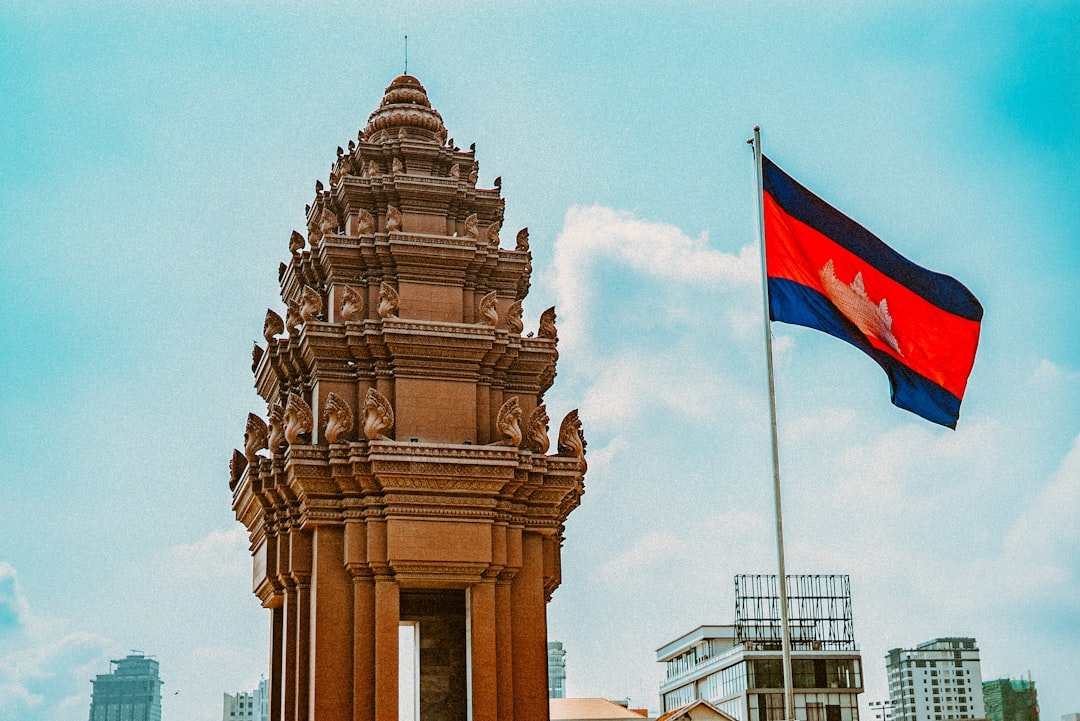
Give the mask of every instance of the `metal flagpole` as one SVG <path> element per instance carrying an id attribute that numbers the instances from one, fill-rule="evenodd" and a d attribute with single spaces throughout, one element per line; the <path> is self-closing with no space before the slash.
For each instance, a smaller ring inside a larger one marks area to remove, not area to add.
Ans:
<path id="1" fill-rule="evenodd" d="M 775 399 L 773 361 L 765 238 L 762 157 L 760 127 L 755 125 L 753 138 L 748 141 L 753 147 L 756 166 L 758 211 L 765 337 L 766 348 L 774 497 L 778 561 L 778 581 L 782 630 L 783 671 L 785 706 L 785 719 L 795 721 L 794 702 L 792 691 L 791 647 L 782 523 L 778 444 Z"/>

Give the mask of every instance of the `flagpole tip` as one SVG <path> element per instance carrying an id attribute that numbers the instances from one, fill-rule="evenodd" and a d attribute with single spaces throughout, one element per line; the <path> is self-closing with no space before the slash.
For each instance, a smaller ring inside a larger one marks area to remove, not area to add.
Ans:
<path id="1" fill-rule="evenodd" d="M 760 126 L 756 125 L 755 125 L 753 129 L 755 133 L 760 131 Z"/>

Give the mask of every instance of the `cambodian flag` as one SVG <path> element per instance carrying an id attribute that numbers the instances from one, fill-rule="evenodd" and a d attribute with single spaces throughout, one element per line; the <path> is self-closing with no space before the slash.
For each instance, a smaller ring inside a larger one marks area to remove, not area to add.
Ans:
<path id="1" fill-rule="evenodd" d="M 762 155 L 764 222 L 770 317 L 774 320 L 815 328 L 842 339 L 863 350 L 884 369 L 890 380 L 894 405 L 954 429 L 978 342 L 983 308 L 971 292 L 954 278 L 924 269 L 901 256 L 866 229 L 821 200 Z"/>

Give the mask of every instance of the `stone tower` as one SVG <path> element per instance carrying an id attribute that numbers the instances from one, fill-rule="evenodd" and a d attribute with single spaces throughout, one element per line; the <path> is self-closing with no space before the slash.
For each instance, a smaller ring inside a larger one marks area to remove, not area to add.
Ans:
<path id="1" fill-rule="evenodd" d="M 547 719 L 546 602 L 559 583 L 563 523 L 583 493 L 584 442 L 575 410 L 565 416 L 556 443 L 550 443 L 543 395 L 553 382 L 557 356 L 554 308 L 541 315 L 538 332 L 523 337 L 522 300 L 528 291 L 531 266 L 527 230 L 518 232 L 514 249 L 499 248 L 504 203 L 499 188 L 478 189 L 475 153 L 455 148 L 419 80 L 404 74 L 393 81 L 357 139 L 338 149 L 326 188 L 318 181 L 305 235 L 294 232 L 279 277 L 286 319 L 269 310 L 264 323 L 265 348 L 255 344 L 253 366 L 256 388 L 267 404 L 267 420 L 249 415 L 242 452 L 235 451 L 230 469 L 234 512 L 249 531 L 254 562 L 254 591 L 271 614 L 270 718 L 276 721 L 398 720 L 399 682 L 418 687 L 418 716 L 425 721 L 538 721 Z M 418 657 L 413 679 L 399 680 L 399 626 L 409 625 Z"/>

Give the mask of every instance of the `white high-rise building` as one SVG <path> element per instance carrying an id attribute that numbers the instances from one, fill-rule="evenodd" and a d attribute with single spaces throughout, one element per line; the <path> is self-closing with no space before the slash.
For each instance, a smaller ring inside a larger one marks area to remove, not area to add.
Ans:
<path id="1" fill-rule="evenodd" d="M 548 641 L 547 645 L 548 661 L 548 697 L 560 699 L 565 698 L 566 663 L 565 658 L 566 652 L 561 641 Z"/>
<path id="2" fill-rule="evenodd" d="M 944 721 L 948 719 L 985 719 L 979 652 L 974 638 L 962 637 L 939 638 L 920 644 L 914 649 L 891 649 L 886 656 L 890 698 L 892 708 L 891 721 Z"/>
<path id="3" fill-rule="evenodd" d="M 249 692 L 238 692 L 234 694 L 223 693 L 223 721 L 268 721 L 268 704 L 267 681 L 262 679 L 257 689 Z"/>

